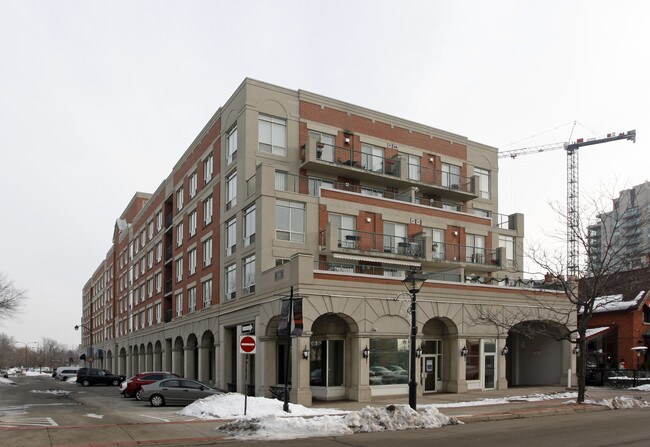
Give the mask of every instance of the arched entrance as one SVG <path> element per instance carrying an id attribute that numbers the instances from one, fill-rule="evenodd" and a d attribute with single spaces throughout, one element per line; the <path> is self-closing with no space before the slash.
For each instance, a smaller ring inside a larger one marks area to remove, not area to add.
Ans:
<path id="1" fill-rule="evenodd" d="M 419 347 L 421 351 L 420 364 L 421 379 L 420 384 L 424 393 L 439 392 L 445 389 L 444 383 L 450 380 L 451 374 L 450 366 L 451 360 L 456 358 L 452 353 L 449 336 L 458 334 L 457 327 L 452 321 L 446 318 L 434 318 L 426 322 L 423 327 L 421 343 Z"/>

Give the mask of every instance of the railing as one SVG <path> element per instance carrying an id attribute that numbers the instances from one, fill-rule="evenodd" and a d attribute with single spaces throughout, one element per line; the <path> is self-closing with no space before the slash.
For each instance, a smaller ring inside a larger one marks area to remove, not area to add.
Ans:
<path id="1" fill-rule="evenodd" d="M 467 246 L 438 242 L 432 243 L 432 258 L 434 261 L 447 262 L 463 262 L 471 264 L 494 265 L 498 265 L 498 250 L 491 250 L 481 247 Z"/>
<path id="2" fill-rule="evenodd" d="M 394 235 L 368 232 L 339 228 L 338 233 L 337 246 L 343 248 L 367 251 L 388 253 L 418 258 L 424 257 L 424 241 L 420 238 L 412 238 Z"/>
<path id="3" fill-rule="evenodd" d="M 394 277 L 403 279 L 407 275 L 408 271 L 404 269 L 385 267 L 364 265 L 341 263 L 335 263 L 324 261 L 314 261 L 314 270 L 353 274 L 361 274 L 388 277 Z M 427 274 L 427 278 L 431 280 L 435 280 L 453 282 L 461 282 L 461 276 L 458 274 L 432 272 Z"/>
<path id="4" fill-rule="evenodd" d="M 351 149 L 318 142 L 316 145 L 316 158 L 321 161 L 331 163 L 336 165 L 352 167 L 367 171 L 398 177 L 400 176 L 400 160 L 398 156 L 389 157 L 385 157 Z"/>

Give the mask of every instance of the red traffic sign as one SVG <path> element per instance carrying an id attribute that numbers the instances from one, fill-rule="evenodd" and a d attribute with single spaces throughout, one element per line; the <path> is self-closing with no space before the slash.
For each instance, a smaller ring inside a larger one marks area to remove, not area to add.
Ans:
<path id="1" fill-rule="evenodd" d="M 256 336 L 246 335 L 240 335 L 239 342 L 240 353 L 247 354 L 256 354 L 256 345 L 257 343 Z"/>

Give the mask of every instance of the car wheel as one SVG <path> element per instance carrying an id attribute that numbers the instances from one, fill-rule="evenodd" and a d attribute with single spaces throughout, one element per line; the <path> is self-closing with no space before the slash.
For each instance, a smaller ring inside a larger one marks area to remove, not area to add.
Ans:
<path id="1" fill-rule="evenodd" d="M 84 379 L 82 382 L 82 385 L 85 387 L 87 387 L 91 385 L 90 381 L 88 379 Z"/>
<path id="2" fill-rule="evenodd" d="M 135 396 L 136 400 L 140 401 L 141 399 L 141 394 L 142 390 L 138 390 L 137 392 L 136 390 Z"/>
<path id="3" fill-rule="evenodd" d="M 154 394 L 149 399 L 151 406 L 156 407 L 160 407 L 165 405 L 165 401 L 163 396 L 159 394 Z"/>

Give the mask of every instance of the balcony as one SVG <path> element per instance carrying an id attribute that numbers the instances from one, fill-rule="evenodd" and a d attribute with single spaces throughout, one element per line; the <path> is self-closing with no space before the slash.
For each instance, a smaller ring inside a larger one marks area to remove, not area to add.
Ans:
<path id="1" fill-rule="evenodd" d="M 330 145 L 318 142 L 312 138 L 301 148 L 300 155 L 302 164 L 301 168 L 318 171 L 332 175 L 354 178 L 363 181 L 376 183 L 381 182 L 387 183 L 391 187 L 401 190 L 414 186 L 424 193 L 440 195 L 454 200 L 467 201 L 477 198 L 475 178 L 463 176 L 430 168 L 411 165 L 403 161 L 405 156 L 401 152 L 389 157 L 385 157 L 360 151 L 350 148 Z"/>

